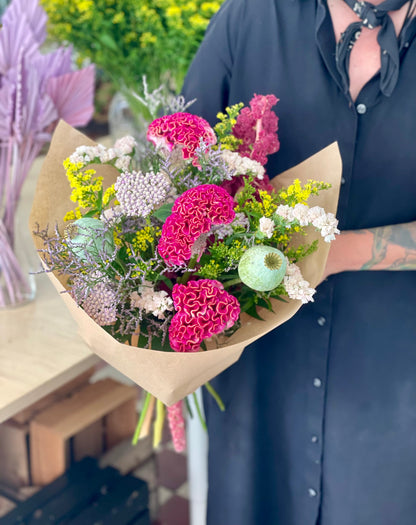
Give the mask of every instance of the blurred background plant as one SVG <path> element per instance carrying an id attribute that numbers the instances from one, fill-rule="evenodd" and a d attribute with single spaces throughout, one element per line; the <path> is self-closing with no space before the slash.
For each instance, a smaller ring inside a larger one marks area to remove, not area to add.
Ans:
<path id="1" fill-rule="evenodd" d="M 162 84 L 170 91 L 176 93 L 180 91 L 188 67 L 204 35 L 207 25 L 224 0 L 209 1 L 203 0 L 68 0 L 41 0 L 49 18 L 48 29 L 49 37 L 60 43 L 71 43 L 77 52 L 79 61 L 89 60 L 97 66 L 111 82 L 115 92 L 121 92 L 127 99 L 133 111 L 140 111 L 136 101 L 129 98 L 132 91 L 139 91 L 142 84 L 142 77 L 146 76 L 148 86 L 151 91 Z M 105 86 L 105 77 L 101 82 Z"/>
<path id="2" fill-rule="evenodd" d="M 0 308 L 18 305 L 32 299 L 34 295 L 34 281 L 24 266 L 26 242 L 18 243 L 18 230 L 15 223 L 22 190 L 33 162 L 50 139 L 56 125 L 61 118 L 73 126 L 85 126 L 91 118 L 93 111 L 94 81 L 94 66 L 90 65 L 83 69 L 73 71 L 72 48 L 60 46 L 47 53 L 40 52 L 46 37 L 47 16 L 37 0 L 13 0 L 2 14 L 0 34 Z"/>

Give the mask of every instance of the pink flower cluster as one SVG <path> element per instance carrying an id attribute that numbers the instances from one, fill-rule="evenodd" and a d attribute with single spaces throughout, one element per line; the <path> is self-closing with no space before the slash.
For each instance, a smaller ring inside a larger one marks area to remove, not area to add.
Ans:
<path id="1" fill-rule="evenodd" d="M 183 414 L 183 401 L 180 401 L 171 406 L 167 407 L 167 414 L 170 432 L 171 432 L 172 440 L 173 445 L 176 452 L 181 452 L 185 450 L 186 444 L 185 422 Z"/>
<path id="2" fill-rule="evenodd" d="M 215 144 L 217 140 L 214 132 L 207 121 L 200 117 L 189 113 L 179 112 L 156 119 L 149 125 L 147 133 L 147 139 L 157 147 L 165 146 L 171 152 L 173 147 L 178 145 L 182 147 L 182 154 L 184 159 L 193 158 L 193 165 L 198 166 L 197 160 L 194 158 L 196 149 L 200 146 L 201 139 L 206 146 Z"/>
<path id="3" fill-rule="evenodd" d="M 201 235 L 209 232 L 213 224 L 229 224 L 235 219 L 234 201 L 227 191 L 219 186 L 206 184 L 185 191 L 176 201 L 172 209 L 172 213 L 164 223 L 160 240 L 158 244 L 158 251 L 167 264 L 180 266 L 192 257 L 192 248 L 195 242 Z"/>
<path id="4" fill-rule="evenodd" d="M 241 155 L 248 157 L 257 161 L 263 165 L 267 164 L 267 156 L 278 151 L 280 146 L 277 136 L 278 122 L 278 117 L 271 109 L 279 100 L 273 95 L 255 95 L 250 102 L 250 108 L 244 107 L 241 111 L 233 130 L 233 135 L 237 138 L 243 141 L 238 150 Z"/>
<path id="5" fill-rule="evenodd" d="M 198 350 L 202 341 L 234 325 L 240 315 L 240 306 L 238 300 L 227 292 L 219 281 L 207 279 L 202 279 L 197 281 L 189 281 L 186 285 L 176 284 L 173 288 L 172 296 L 176 313 L 172 319 L 169 329 L 169 338 L 171 346 L 176 352 L 192 352 Z"/>

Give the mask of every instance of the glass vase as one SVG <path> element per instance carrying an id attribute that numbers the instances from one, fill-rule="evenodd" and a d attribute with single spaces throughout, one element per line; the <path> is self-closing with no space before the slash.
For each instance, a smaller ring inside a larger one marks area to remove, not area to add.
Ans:
<path id="1" fill-rule="evenodd" d="M 145 109 L 133 111 L 125 95 L 118 91 L 113 97 L 109 107 L 108 118 L 109 130 L 112 141 L 114 142 L 118 139 L 124 136 L 129 135 L 133 136 L 140 145 L 146 143 L 146 135 L 147 127 L 150 121 L 149 117 L 145 115 Z"/>
<path id="2" fill-rule="evenodd" d="M 33 273 L 35 255 L 32 243 L 28 235 L 24 235 L 20 228 L 18 221 L 15 218 L 14 225 L 14 229 L 11 235 L 0 218 L 0 308 L 7 308 L 16 307 L 28 303 L 34 299 L 36 291 L 36 286 L 35 277 Z"/>

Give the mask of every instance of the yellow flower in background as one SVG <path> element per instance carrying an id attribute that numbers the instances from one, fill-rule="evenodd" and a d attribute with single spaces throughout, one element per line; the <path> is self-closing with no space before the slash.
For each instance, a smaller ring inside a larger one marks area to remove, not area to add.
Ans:
<path id="1" fill-rule="evenodd" d="M 112 21 L 114 24 L 118 24 L 123 22 L 125 18 L 125 16 L 123 12 L 118 12 L 120 13 L 117 13 L 113 16 Z"/>
<path id="2" fill-rule="evenodd" d="M 93 8 L 94 4 L 95 3 L 91 0 L 78 0 L 80 1 L 76 1 L 75 4 L 79 12 L 84 13 L 91 10 Z"/>
<path id="3" fill-rule="evenodd" d="M 171 18 L 176 17 L 180 17 L 182 12 L 181 8 L 177 6 L 172 6 L 166 9 L 166 16 Z"/>
<path id="4" fill-rule="evenodd" d="M 146 32 L 141 35 L 139 39 L 140 45 L 143 49 L 144 48 L 157 42 L 157 37 L 151 33 L 150 32 Z"/>
<path id="5" fill-rule="evenodd" d="M 208 20 L 200 15 L 201 14 L 196 14 L 192 16 L 189 18 L 191 26 L 195 29 L 196 28 L 205 29 L 208 23 Z"/>
<path id="6" fill-rule="evenodd" d="M 210 19 L 224 1 L 181 0 L 73 0 L 40 0 L 48 15 L 48 30 L 50 39 L 60 42 L 68 42 L 72 44 L 77 53 L 77 60 L 81 62 L 86 59 L 95 63 L 112 81 L 116 89 L 136 90 L 142 83 L 142 77 L 146 75 L 149 88 L 153 90 L 160 86 L 161 82 L 166 82 L 172 90 L 179 92 L 189 65 L 203 37 Z"/>

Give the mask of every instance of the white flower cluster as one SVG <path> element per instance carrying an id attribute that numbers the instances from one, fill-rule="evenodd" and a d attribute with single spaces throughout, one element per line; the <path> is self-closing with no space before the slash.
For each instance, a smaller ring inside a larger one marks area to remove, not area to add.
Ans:
<path id="1" fill-rule="evenodd" d="M 150 282 L 145 281 L 141 287 L 140 285 L 138 292 L 134 292 L 130 294 L 131 306 L 134 308 L 138 308 L 152 314 L 161 320 L 165 319 L 165 311 L 173 311 L 173 300 L 168 295 L 166 291 L 155 291 Z"/>
<path id="2" fill-rule="evenodd" d="M 289 297 L 292 299 L 301 300 L 304 304 L 308 302 L 313 302 L 313 296 L 316 290 L 310 287 L 309 281 L 304 280 L 300 268 L 296 264 L 292 264 L 287 261 L 286 275 L 283 280 L 283 284 Z"/>
<path id="3" fill-rule="evenodd" d="M 228 224 L 213 225 L 211 229 L 211 233 L 215 234 L 220 241 L 227 237 L 234 233 L 233 227 L 242 227 L 247 229 L 249 225 L 249 220 L 243 212 L 237 212 L 234 219 L 232 223 Z"/>
<path id="4" fill-rule="evenodd" d="M 289 222 L 297 222 L 302 226 L 312 225 L 320 231 L 322 237 L 324 237 L 325 242 L 330 242 L 335 239 L 335 234 L 341 233 L 337 227 L 338 221 L 333 213 L 326 213 L 324 209 L 318 206 L 315 206 L 310 208 L 306 205 L 302 204 L 297 204 L 293 207 L 285 205 L 279 205 L 275 213 Z"/>
<path id="5" fill-rule="evenodd" d="M 116 142 L 113 148 L 107 148 L 101 144 L 94 146 L 79 146 L 70 157 L 70 161 L 76 164 L 80 163 L 84 165 L 91 162 L 95 159 L 102 163 L 108 163 L 115 160 L 114 164 L 116 168 L 122 171 L 128 170 L 130 165 L 131 159 L 130 155 L 133 151 L 137 144 L 134 138 L 130 136 L 125 136 Z"/>
<path id="6" fill-rule="evenodd" d="M 165 202 L 167 196 L 170 189 L 170 183 L 163 173 L 155 173 L 151 172 L 143 174 L 142 172 L 121 173 L 114 186 L 116 193 L 116 197 L 120 204 L 120 208 L 123 213 L 128 216 L 135 216 L 146 217 L 156 208 Z"/>
<path id="7" fill-rule="evenodd" d="M 135 148 L 137 147 L 137 143 L 134 137 L 128 135 L 123 137 L 122 137 L 116 141 L 113 148 L 119 151 L 124 155 L 128 155 L 132 153 Z"/>
<path id="8" fill-rule="evenodd" d="M 259 228 L 260 232 L 268 238 L 272 238 L 274 230 L 275 226 L 274 222 L 272 219 L 262 216 L 259 222 Z"/>
<path id="9" fill-rule="evenodd" d="M 260 163 L 255 160 L 242 156 L 235 152 L 228 150 L 223 150 L 221 153 L 224 160 L 227 164 L 231 170 L 235 170 L 239 174 L 245 174 L 251 172 L 261 181 L 264 177 L 265 169 Z"/>

